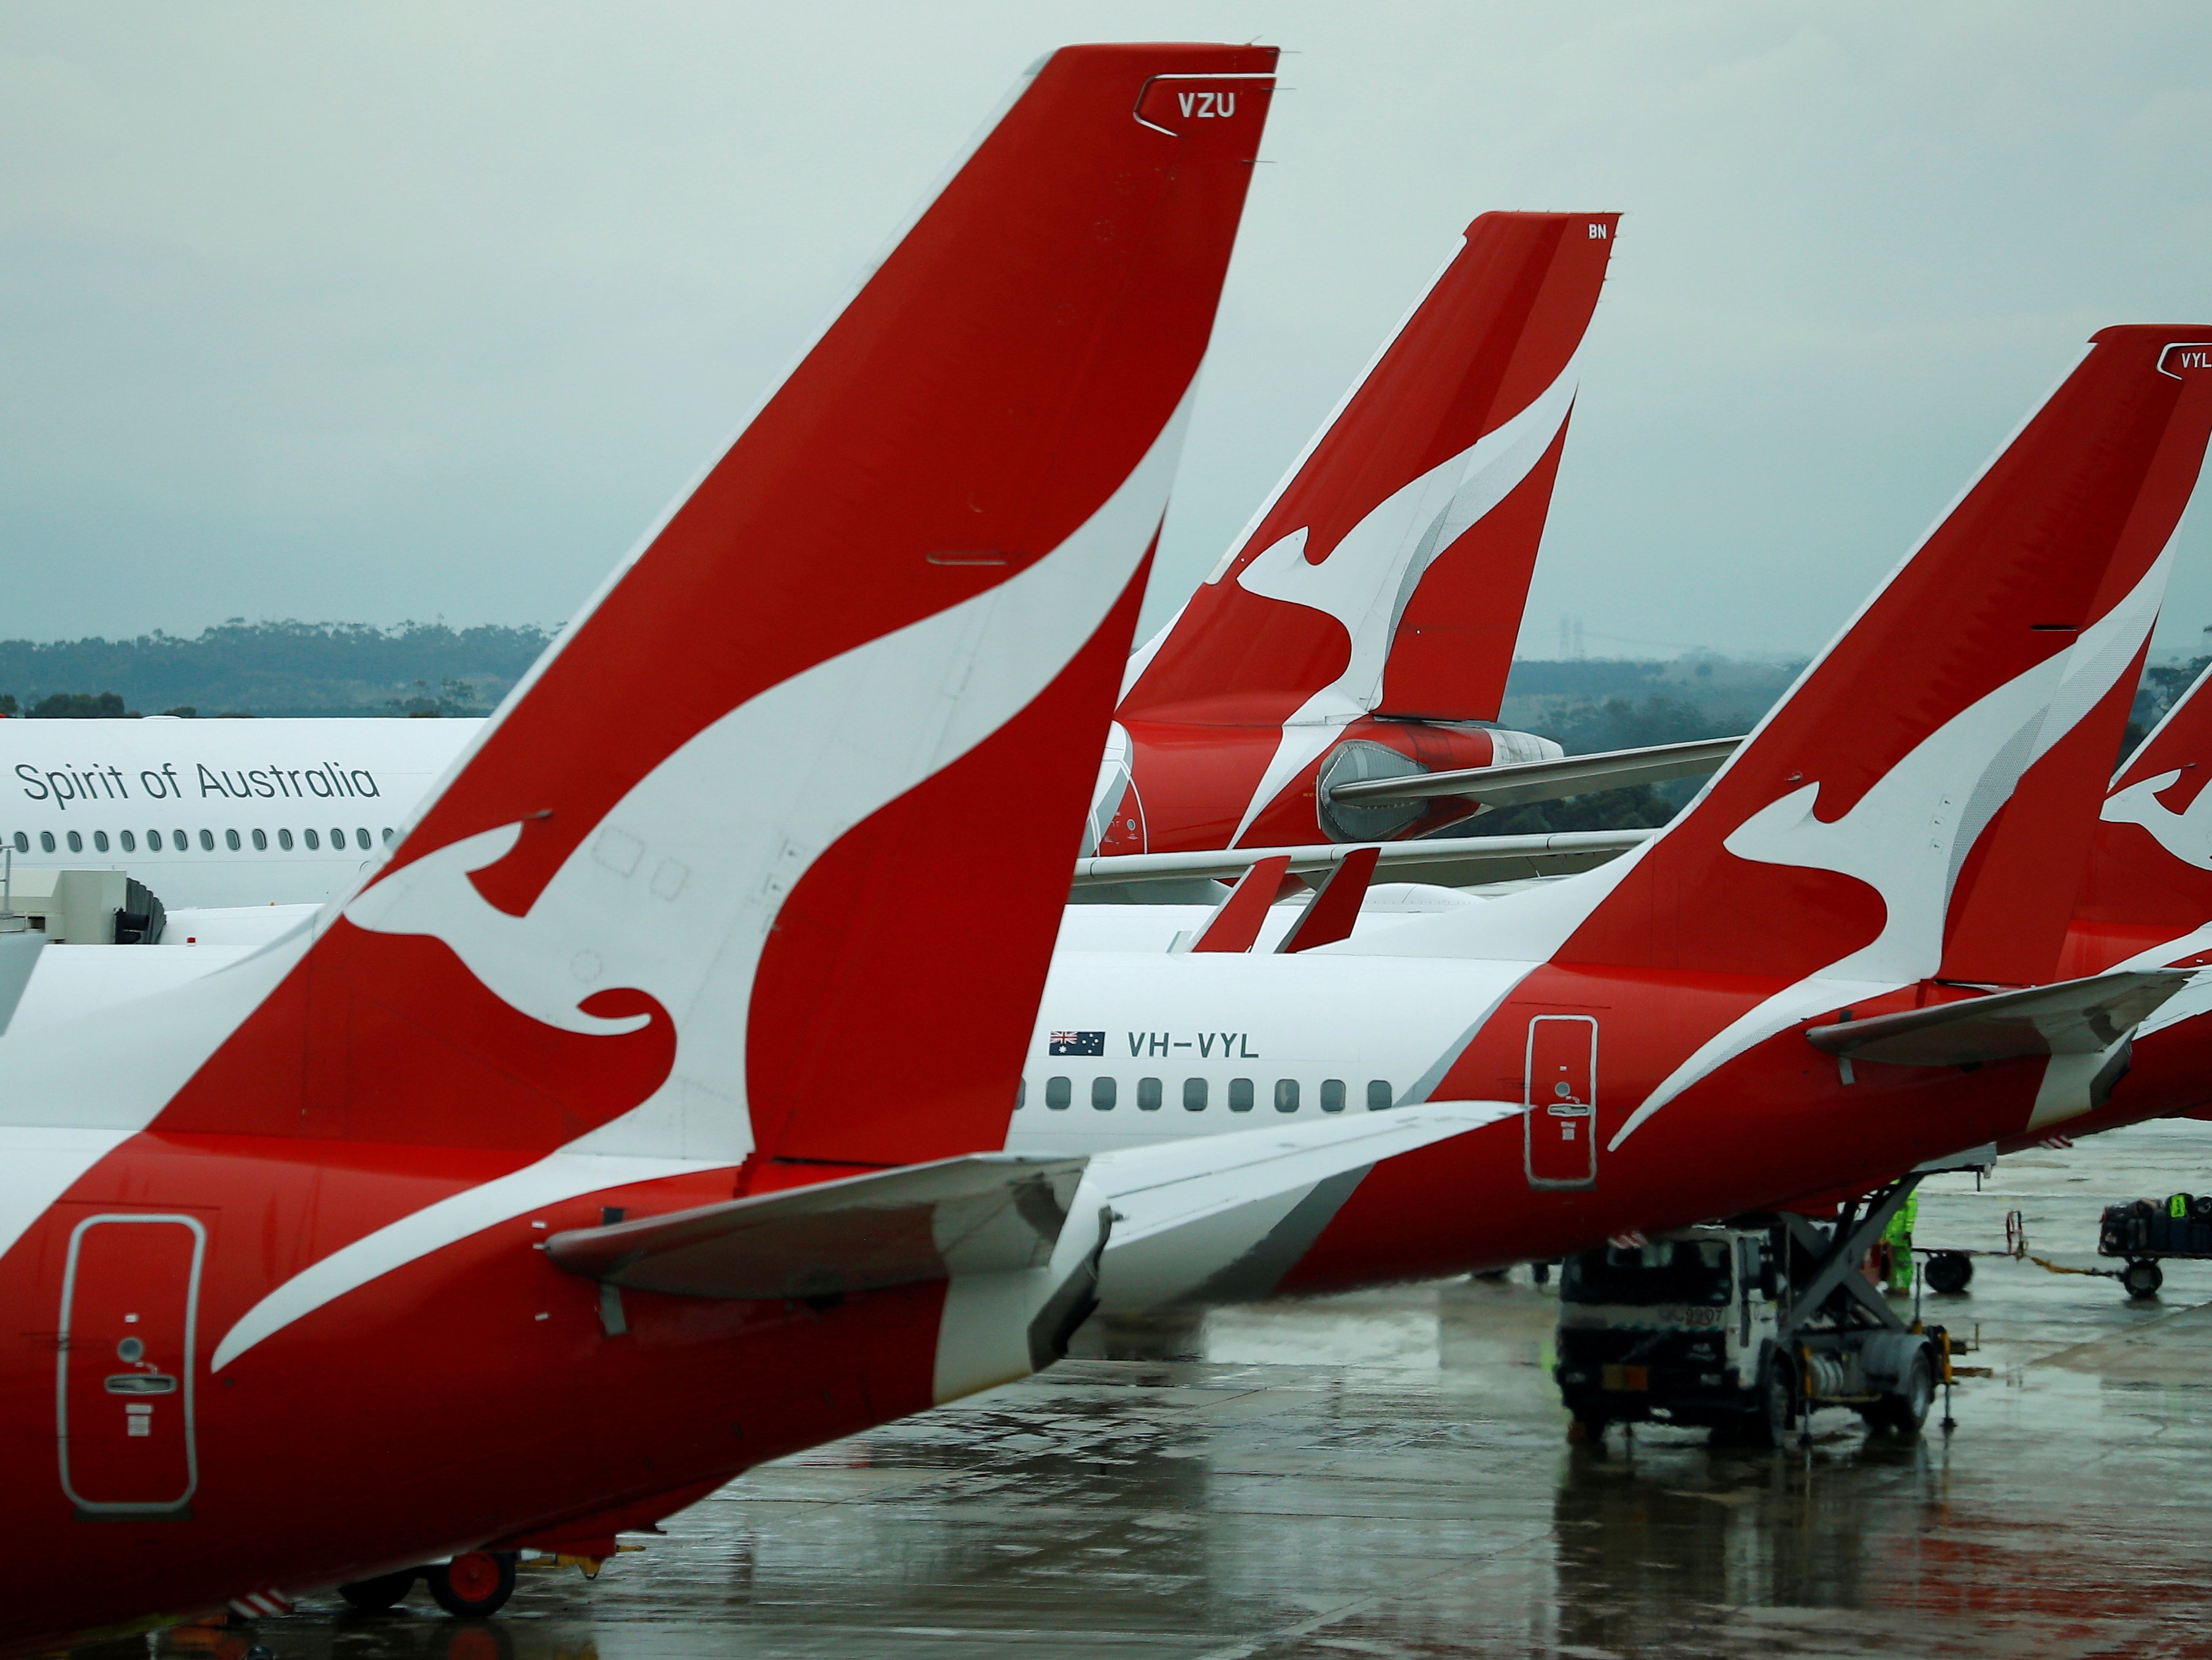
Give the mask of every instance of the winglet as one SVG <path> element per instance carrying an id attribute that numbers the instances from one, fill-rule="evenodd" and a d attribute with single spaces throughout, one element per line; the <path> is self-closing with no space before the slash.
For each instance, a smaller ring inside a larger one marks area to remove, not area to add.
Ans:
<path id="1" fill-rule="evenodd" d="M 1287 854 L 1259 859 L 1248 868 L 1188 947 L 1190 952 L 1239 952 L 1248 951 L 1255 941 L 1291 860 Z"/>
<path id="2" fill-rule="evenodd" d="M 1279 953 L 1297 953 L 1349 938 L 1355 926 L 1361 904 L 1379 860 L 1379 848 L 1373 845 L 1353 848 L 1328 874 L 1277 949 Z"/>

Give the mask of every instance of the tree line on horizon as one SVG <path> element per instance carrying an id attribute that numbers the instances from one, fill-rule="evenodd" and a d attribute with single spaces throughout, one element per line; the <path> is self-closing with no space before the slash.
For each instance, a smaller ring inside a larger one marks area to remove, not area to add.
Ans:
<path id="1" fill-rule="evenodd" d="M 280 716 L 478 714 L 488 713 L 550 643 L 553 631 L 532 625 L 482 625 L 457 630 L 443 623 L 404 623 L 388 629 L 365 624 L 232 619 L 188 638 L 156 632 L 115 642 L 99 637 L 63 642 L 0 641 L 0 713 L 40 718 L 121 718 L 140 714 Z"/>

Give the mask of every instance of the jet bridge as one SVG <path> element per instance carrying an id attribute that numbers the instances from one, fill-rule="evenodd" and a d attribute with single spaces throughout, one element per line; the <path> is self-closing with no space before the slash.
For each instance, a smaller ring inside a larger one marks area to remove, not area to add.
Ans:
<path id="1" fill-rule="evenodd" d="M 11 867 L 0 877 L 0 930 L 19 931 L 4 919 L 21 918 L 21 927 L 44 935 L 47 944 L 159 944 L 167 916 L 160 901 L 145 885 L 120 871 Z"/>

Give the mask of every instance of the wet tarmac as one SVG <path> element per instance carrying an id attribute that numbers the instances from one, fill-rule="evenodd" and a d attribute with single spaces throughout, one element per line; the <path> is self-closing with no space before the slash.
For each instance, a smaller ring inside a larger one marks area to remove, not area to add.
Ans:
<path id="1" fill-rule="evenodd" d="M 1778 1452 L 1711 1448 L 1700 1432 L 1647 1428 L 1597 1450 L 1571 1448 L 1548 1371 L 1554 1300 L 1522 1272 L 1505 1283 L 1459 1282 L 1217 1315 L 1196 1337 L 1203 1358 L 1172 1361 L 1070 1359 L 1040 1377 L 755 1472 L 665 1524 L 668 1532 L 586 1583 L 574 1569 L 530 1571 L 505 1614 L 484 1623 L 449 1620 L 420 1590 L 394 1615 L 353 1616 L 331 1598 L 240 1632 L 175 1634 L 84 1651 L 105 1659 L 197 1653 L 240 1660 L 252 1643 L 286 1660 L 690 1660 L 690 1657 L 1249 1657 L 1476 1654 L 1565 1656 L 2212 1656 L 2212 1264 L 2171 1264 L 2160 1300 L 2131 1303 L 2115 1283 L 1985 1257 L 1966 1295 L 1927 1299 L 1926 1316 L 1980 1344 L 1951 1404 L 1957 1428 L 1911 1440 L 1868 1433 L 1849 1413 L 1822 1414 L 1811 1446 Z M 2021 1210 L 2035 1253 L 2093 1267 L 2097 1213 L 2106 1201 L 2212 1185 L 2212 1124 L 2155 1125 L 2005 1162 L 1978 1194 L 1971 1177 L 1941 1177 L 1923 1196 L 1918 1242 L 2001 1249 L 2007 1210 Z"/>

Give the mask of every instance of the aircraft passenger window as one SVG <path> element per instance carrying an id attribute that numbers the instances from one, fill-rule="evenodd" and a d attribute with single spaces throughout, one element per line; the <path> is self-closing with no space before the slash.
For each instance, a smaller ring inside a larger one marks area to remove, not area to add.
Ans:
<path id="1" fill-rule="evenodd" d="M 266 851 L 269 844 L 267 835 L 263 830 L 257 828 L 252 830 L 251 835 L 254 848 L 258 851 Z"/>
<path id="2" fill-rule="evenodd" d="M 1055 1076 L 1047 1079 L 1046 1104 L 1048 1109 L 1054 1110 L 1065 1110 L 1070 1106 L 1072 1099 L 1072 1083 L 1067 1076 Z"/>
<path id="3" fill-rule="evenodd" d="M 210 830 L 203 829 L 198 833 L 200 846 L 204 851 L 213 851 L 215 844 L 213 834 Z"/>
<path id="4" fill-rule="evenodd" d="M 109 839 L 105 830 L 94 830 L 93 837 L 95 850 L 104 853 L 109 851 Z"/>
<path id="5" fill-rule="evenodd" d="M 392 827 L 384 827 L 381 831 L 381 841 L 387 845 L 391 844 L 394 839 L 395 832 Z"/>
<path id="6" fill-rule="evenodd" d="M 173 830 L 171 833 L 171 842 L 173 848 L 180 852 L 188 850 L 189 845 L 186 831 L 181 830 Z"/>
<path id="7" fill-rule="evenodd" d="M 1368 1082 L 1366 1095 L 1368 1110 L 1375 1111 L 1389 1109 L 1393 1103 L 1393 1092 L 1389 1081 L 1377 1079 Z"/>
<path id="8" fill-rule="evenodd" d="M 233 828 L 225 831 L 226 844 L 230 850 L 240 850 L 241 844 L 238 831 Z"/>
<path id="9" fill-rule="evenodd" d="M 1230 1080 L 1228 1108 L 1231 1112 L 1249 1112 L 1254 1106 L 1254 1086 L 1251 1079 L 1237 1078 Z"/>
<path id="10" fill-rule="evenodd" d="M 136 845 L 134 833 L 127 830 L 118 832 L 121 848 L 125 853 L 135 852 Z"/>
<path id="11" fill-rule="evenodd" d="M 294 846 L 294 840 L 292 833 L 289 829 L 281 828 L 277 833 L 278 844 L 281 850 L 290 851 Z"/>
<path id="12" fill-rule="evenodd" d="M 1159 1110 L 1163 1104 L 1163 1086 L 1161 1079 L 1148 1077 L 1139 1079 L 1137 1103 L 1139 1111 L 1155 1111 Z"/>
<path id="13" fill-rule="evenodd" d="M 1207 1104 L 1207 1080 L 1202 1078 L 1189 1078 L 1185 1080 L 1182 1091 L 1182 1103 L 1185 1109 L 1193 1112 L 1204 1110 Z"/>
<path id="14" fill-rule="evenodd" d="M 1110 1076 L 1094 1077 L 1091 1092 L 1091 1105 L 1095 1110 L 1111 1110 L 1115 1106 L 1117 1098 L 1117 1081 Z"/>
<path id="15" fill-rule="evenodd" d="M 83 851 L 82 839 L 80 833 L 75 830 L 71 830 L 66 833 L 70 852 L 76 853 Z"/>
<path id="16" fill-rule="evenodd" d="M 333 828 L 330 833 L 330 843 L 334 851 L 343 850 L 346 845 L 346 836 L 343 828 Z"/>
<path id="17" fill-rule="evenodd" d="M 1026 1105 L 1026 1078 L 1018 1080 L 1017 1098 L 1015 1104 L 1016 1110 L 1020 1110 Z"/>
<path id="18" fill-rule="evenodd" d="M 1275 1085 L 1273 1100 L 1275 1108 L 1279 1113 L 1296 1113 L 1300 1108 L 1300 1087 L 1297 1080 L 1291 1079 L 1279 1079 Z"/>
<path id="19" fill-rule="evenodd" d="M 48 854 L 56 851 L 56 841 L 51 831 L 40 831 L 40 836 L 41 849 Z"/>
<path id="20" fill-rule="evenodd" d="M 147 844 L 149 850 L 155 851 L 161 850 L 163 845 L 161 833 L 158 830 L 149 829 L 146 834 Z"/>
<path id="21" fill-rule="evenodd" d="M 1346 1085 L 1344 1080 L 1330 1079 L 1322 1081 L 1320 1094 L 1320 1106 L 1324 1112 L 1342 1112 L 1346 1099 Z"/>
<path id="22" fill-rule="evenodd" d="M 27 853 L 29 849 L 28 837 L 26 832 L 17 831 L 13 835 L 13 843 L 16 851 Z"/>
<path id="23" fill-rule="evenodd" d="M 317 830 L 309 827 L 302 832 L 306 848 L 309 850 L 319 850 L 319 838 Z"/>
<path id="24" fill-rule="evenodd" d="M 364 827 L 356 830 L 356 846 L 362 850 L 369 850 L 372 847 L 372 840 L 368 830 Z"/>

